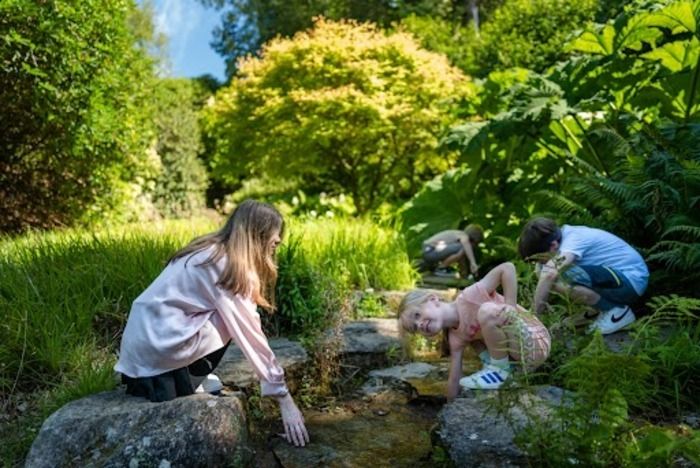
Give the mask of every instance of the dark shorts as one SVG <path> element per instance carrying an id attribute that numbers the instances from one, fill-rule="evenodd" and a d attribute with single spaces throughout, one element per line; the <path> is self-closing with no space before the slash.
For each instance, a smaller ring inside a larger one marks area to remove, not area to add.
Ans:
<path id="1" fill-rule="evenodd" d="M 438 263 L 447 258 L 458 253 L 463 250 L 463 248 L 460 242 L 456 242 L 448 243 L 440 242 L 434 245 L 430 244 L 423 244 L 422 251 L 423 260 L 428 264 L 437 266 Z"/>
<path id="2" fill-rule="evenodd" d="M 205 376 L 211 373 L 220 361 L 229 345 L 230 341 L 225 346 L 199 359 L 188 366 L 170 371 L 156 376 L 137 378 L 133 378 L 122 374 L 122 383 L 126 385 L 126 393 L 135 396 L 145 397 L 154 402 L 168 401 L 180 396 L 193 395 L 195 389 L 189 376 Z"/>
<path id="3" fill-rule="evenodd" d="M 621 305 L 630 305 L 641 299 L 626 276 L 613 268 L 603 266 L 583 265 L 573 265 L 565 270 L 561 275 L 562 279 L 569 284 L 573 286 L 578 285 L 583 286 L 594 291 L 607 301 L 614 304 Z"/>

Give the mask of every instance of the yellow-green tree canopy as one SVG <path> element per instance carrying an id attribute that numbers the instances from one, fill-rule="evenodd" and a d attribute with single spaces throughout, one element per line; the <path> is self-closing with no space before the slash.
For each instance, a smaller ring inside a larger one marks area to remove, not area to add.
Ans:
<path id="1" fill-rule="evenodd" d="M 220 90 L 208 109 L 207 130 L 214 143 L 213 175 L 234 183 L 248 177 L 294 179 L 305 189 L 350 194 L 360 213 L 376 206 L 382 201 L 410 196 L 421 181 L 450 167 L 453 160 L 450 155 L 435 153 L 439 136 L 453 120 L 452 111 L 458 101 L 469 95 L 469 81 L 441 55 L 426 51 L 407 32 L 385 33 L 373 25 L 349 21 L 333 22 L 318 18 L 312 30 L 296 34 L 292 39 L 277 38 L 264 46 L 259 57 L 249 57 L 238 63 L 239 72 L 229 86 Z"/>

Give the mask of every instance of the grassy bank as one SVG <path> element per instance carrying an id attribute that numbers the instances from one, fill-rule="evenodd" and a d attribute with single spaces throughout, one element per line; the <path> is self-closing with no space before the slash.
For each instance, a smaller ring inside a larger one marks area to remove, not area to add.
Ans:
<path id="1" fill-rule="evenodd" d="M 3 312 L 0 335 L 0 395 L 7 420 L 1 421 L 2 459 L 6 466 L 20 462 L 43 419 L 62 404 L 75 398 L 114 387 L 115 383 L 112 368 L 121 333 L 132 301 L 160 272 L 169 256 L 193 237 L 218 228 L 212 220 L 202 219 L 130 226 L 96 232 L 80 230 L 35 234 L 0 240 L 0 308 Z M 364 220 L 323 220 L 299 222 L 290 220 L 285 241 L 279 251 L 280 276 L 277 291 L 279 311 L 266 322 L 269 332 L 309 336 L 322 328 L 340 308 L 348 292 L 354 288 L 398 288 L 410 286 L 414 278 L 401 238 L 393 231 Z"/>

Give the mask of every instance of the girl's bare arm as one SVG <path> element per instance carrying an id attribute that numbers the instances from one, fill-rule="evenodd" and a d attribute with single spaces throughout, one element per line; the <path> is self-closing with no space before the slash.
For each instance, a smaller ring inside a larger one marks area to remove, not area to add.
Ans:
<path id="1" fill-rule="evenodd" d="M 448 402 L 455 399 L 459 392 L 459 381 L 462 376 L 462 361 L 464 348 L 451 348 L 450 353 L 451 358 L 447 388 L 447 398 Z"/>
<path id="2" fill-rule="evenodd" d="M 516 271 L 514 265 L 510 261 L 499 265 L 487 273 L 478 283 L 490 294 L 497 290 L 500 285 L 502 287 L 505 303 L 517 307 L 517 284 Z"/>

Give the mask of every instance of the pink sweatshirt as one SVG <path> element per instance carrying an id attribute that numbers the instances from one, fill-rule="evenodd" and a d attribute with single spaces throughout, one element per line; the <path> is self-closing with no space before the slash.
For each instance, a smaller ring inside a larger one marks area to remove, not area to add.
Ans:
<path id="1" fill-rule="evenodd" d="M 262 331 L 260 317 L 255 304 L 250 298 L 231 294 L 216 285 L 226 259 L 222 259 L 215 265 L 197 266 L 206 260 L 212 252 L 210 248 L 170 263 L 145 291 L 134 301 L 121 342 L 119 358 L 114 370 L 133 378 L 153 376 L 187 366 L 202 357 L 222 347 L 231 339 L 238 345 L 253 367 L 261 382 L 261 395 L 266 396 L 280 396 L 287 392 L 283 370 L 279 365 Z"/>

